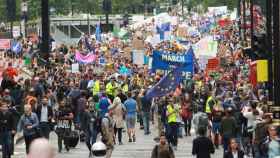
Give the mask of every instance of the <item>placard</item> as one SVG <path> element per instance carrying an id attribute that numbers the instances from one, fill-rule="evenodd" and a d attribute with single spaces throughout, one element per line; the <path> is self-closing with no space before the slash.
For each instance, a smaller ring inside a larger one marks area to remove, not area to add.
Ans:
<path id="1" fill-rule="evenodd" d="M 75 63 L 71 65 L 71 72 L 74 73 L 79 73 L 80 72 L 79 69 L 79 64 L 77 63 Z"/>
<path id="2" fill-rule="evenodd" d="M 10 49 L 10 39 L 0 39 L 0 50 Z"/>

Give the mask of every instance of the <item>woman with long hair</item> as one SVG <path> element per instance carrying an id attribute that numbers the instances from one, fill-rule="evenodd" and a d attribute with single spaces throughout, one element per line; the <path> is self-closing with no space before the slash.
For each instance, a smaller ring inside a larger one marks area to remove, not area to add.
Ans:
<path id="1" fill-rule="evenodd" d="M 237 139 L 234 138 L 230 139 L 229 144 L 229 146 L 228 144 L 229 148 L 228 151 L 224 154 L 224 158 L 244 158 L 244 152 L 240 149 L 239 145 L 236 140 Z"/>

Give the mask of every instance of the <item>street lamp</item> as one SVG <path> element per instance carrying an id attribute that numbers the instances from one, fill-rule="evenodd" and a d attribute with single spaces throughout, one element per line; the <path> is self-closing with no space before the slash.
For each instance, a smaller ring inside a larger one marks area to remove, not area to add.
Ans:
<path id="1" fill-rule="evenodd" d="M 22 19 L 21 24 L 22 28 L 21 32 L 23 35 L 23 37 L 27 37 L 27 26 L 26 28 L 27 21 L 28 5 L 28 4 L 27 0 L 22 0 L 21 7 L 21 15 L 22 13 L 21 17 L 21 21 Z"/>

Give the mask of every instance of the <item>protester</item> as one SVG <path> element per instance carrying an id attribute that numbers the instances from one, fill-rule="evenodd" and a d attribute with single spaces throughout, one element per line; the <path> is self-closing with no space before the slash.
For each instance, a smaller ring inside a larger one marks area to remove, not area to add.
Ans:
<path id="1" fill-rule="evenodd" d="M 123 144 L 122 137 L 123 137 L 122 134 L 124 127 L 124 122 L 125 124 L 124 118 L 126 110 L 125 106 L 121 103 L 121 99 L 118 97 L 116 97 L 113 102 L 113 119 L 115 123 L 114 129 L 115 127 L 115 137 L 119 139 L 118 140 L 119 145 L 122 145 Z M 116 134 L 118 134 L 118 137 L 116 137 Z"/>
<path id="2" fill-rule="evenodd" d="M 166 139 L 166 135 L 165 133 L 161 133 L 160 137 L 159 144 L 157 145 L 153 148 L 151 158 L 175 158 L 175 156 L 173 150 L 169 144 L 168 144 Z"/>
<path id="3" fill-rule="evenodd" d="M 128 98 L 124 103 L 124 105 L 126 109 L 126 123 L 129 141 L 130 142 L 135 142 L 136 140 L 135 128 L 136 118 L 136 111 L 137 103 L 132 97 L 132 93 L 130 92 L 128 92 Z"/>
<path id="4" fill-rule="evenodd" d="M 58 137 L 58 152 L 61 153 L 62 151 L 62 144 L 64 140 L 64 142 L 65 148 L 68 152 L 70 149 L 68 140 L 65 139 L 66 136 L 70 134 L 73 121 L 74 116 L 68 104 L 67 106 L 66 103 L 63 99 L 59 104 L 59 108 L 58 109 L 55 113 L 55 118 L 57 125 L 57 126 L 55 131 Z"/>
<path id="5" fill-rule="evenodd" d="M 32 108 L 31 105 L 26 104 L 24 107 L 24 113 L 21 117 L 18 124 L 17 128 L 17 132 L 21 132 L 23 129 L 23 133 L 26 147 L 26 153 L 29 153 L 29 148 L 32 141 L 40 136 L 40 132 L 38 128 L 39 126 L 39 120 L 36 114 L 32 112 Z"/>
<path id="6" fill-rule="evenodd" d="M 230 138 L 229 145 L 228 144 L 229 148 L 227 152 L 225 153 L 224 158 L 244 158 L 244 153 L 239 147 L 238 143 L 237 143 L 236 139 L 232 138 L 231 140 Z"/>
<path id="7" fill-rule="evenodd" d="M 15 142 L 12 142 L 12 135 L 16 133 L 16 122 L 12 113 L 8 111 L 8 104 L 4 103 L 6 102 L 1 102 L 3 103 L 0 106 L 0 140 L 2 147 L 2 157 L 5 158 L 11 158 L 12 152 L 12 144 Z"/>
<path id="8" fill-rule="evenodd" d="M 49 135 L 51 131 L 51 127 L 53 122 L 53 111 L 51 107 L 49 106 L 48 105 L 48 97 L 46 96 L 44 96 L 42 100 L 42 101 L 41 105 L 38 106 L 36 110 L 36 113 L 38 117 L 39 121 L 40 122 L 39 127 L 41 134 L 41 136 L 47 139 L 49 139 Z"/>
<path id="9" fill-rule="evenodd" d="M 236 134 L 236 128 L 237 126 L 235 118 L 232 115 L 232 108 L 228 108 L 227 110 L 226 108 L 225 115 L 222 119 L 221 124 L 221 133 L 223 141 L 224 154 L 228 149 L 229 140 L 232 138 L 235 138 Z"/>
<path id="10" fill-rule="evenodd" d="M 106 158 L 111 158 L 112 153 L 114 148 L 114 131 L 113 116 L 113 107 L 111 104 L 108 108 L 108 112 L 105 115 L 102 120 L 101 128 L 102 138 L 103 143 L 107 146 Z"/>
<path id="11" fill-rule="evenodd" d="M 272 158 L 279 157 L 280 155 L 280 140 L 279 136 L 277 132 L 277 128 L 275 126 L 271 125 L 268 128 L 268 132 L 269 134 L 263 141 L 261 145 L 261 149 L 260 149 L 262 157 L 265 158 Z"/>
<path id="12" fill-rule="evenodd" d="M 143 120 L 144 129 L 144 133 L 145 135 L 149 135 L 150 133 L 150 116 L 152 103 L 150 99 L 149 101 L 149 99 L 145 97 L 146 93 L 146 91 L 144 91 L 142 95 L 144 96 L 141 98 L 141 102 L 142 108 L 141 107 Z"/>
<path id="13" fill-rule="evenodd" d="M 85 111 L 84 115 L 81 121 L 81 130 L 85 133 L 86 139 L 86 144 L 90 153 L 89 156 L 90 157 L 92 156 L 92 152 L 91 151 L 92 145 L 96 142 L 99 131 L 100 133 L 101 127 L 101 118 L 98 117 L 98 113 L 95 109 L 94 105 L 88 105 L 85 110 Z"/>
<path id="14" fill-rule="evenodd" d="M 196 156 L 198 158 L 208 158 L 212 157 L 209 155 L 212 154 L 215 152 L 214 146 L 211 140 L 205 136 L 206 132 L 205 128 L 201 127 L 198 130 L 198 132 L 199 136 L 195 139 L 193 140 L 192 155 Z"/>

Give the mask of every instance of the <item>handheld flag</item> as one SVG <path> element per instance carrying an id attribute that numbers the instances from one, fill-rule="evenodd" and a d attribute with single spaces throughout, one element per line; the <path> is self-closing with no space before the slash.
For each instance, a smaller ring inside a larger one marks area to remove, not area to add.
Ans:
<path id="1" fill-rule="evenodd" d="M 165 96 L 167 94 L 175 90 L 180 83 L 182 79 L 181 70 L 180 72 L 179 68 L 176 68 L 170 72 L 163 78 L 152 88 L 148 91 L 145 97 L 149 98 Z"/>

